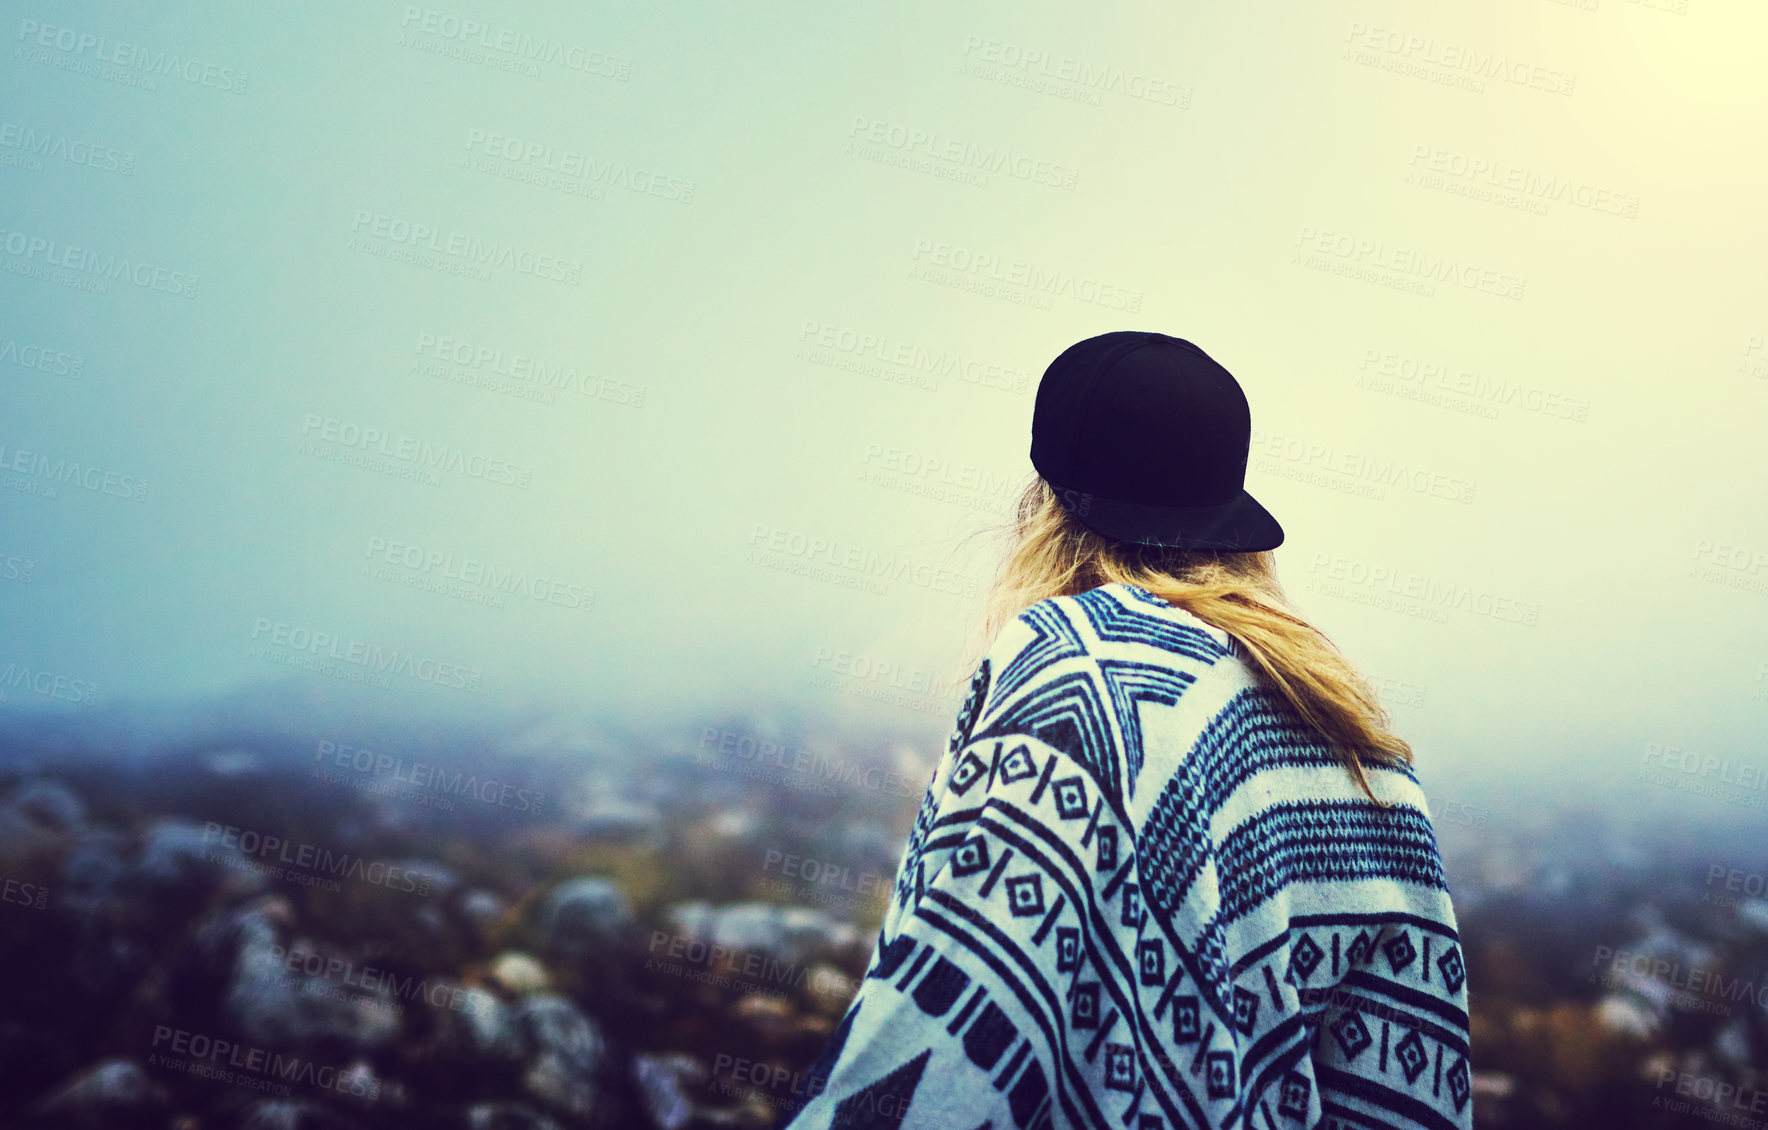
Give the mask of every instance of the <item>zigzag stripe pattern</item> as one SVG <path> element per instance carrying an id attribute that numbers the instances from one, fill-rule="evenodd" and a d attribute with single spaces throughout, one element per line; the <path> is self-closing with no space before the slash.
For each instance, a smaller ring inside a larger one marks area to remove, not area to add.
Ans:
<path id="1" fill-rule="evenodd" d="M 1384 808 L 1365 799 L 1330 751 L 1230 645 L 1223 648 L 1191 615 L 1132 585 L 1113 584 L 1039 602 L 1009 626 L 982 661 L 914 827 L 861 989 L 803 1086 L 791 1129 L 1011 1130 L 1284 1130 L 1321 1127 L 1468 1130 L 1472 1117 L 1465 964 L 1440 858 L 1416 778 L 1405 766 L 1369 770 L 1394 805 Z M 1145 808 L 1127 803 L 1145 773 L 1161 787 Z"/>
<path id="2" fill-rule="evenodd" d="M 1105 593 L 1103 589 L 1095 589 L 1073 598 L 1086 615 L 1098 640 L 1116 643 L 1139 643 L 1153 646 L 1209 664 L 1227 654 L 1223 646 L 1212 636 L 1200 628 L 1174 621 L 1170 616 L 1138 610 Z M 1125 586 L 1138 602 L 1171 609 L 1164 600 L 1137 586 Z"/>
<path id="3" fill-rule="evenodd" d="M 1000 672 L 995 694 L 1004 699 L 1013 695 L 1032 677 L 1066 659 L 1080 657 L 1086 653 L 1086 647 L 1070 620 L 1054 607 L 1040 603 L 1022 613 L 1017 622 L 1031 628 L 1034 641 L 1013 656 Z"/>
<path id="4" fill-rule="evenodd" d="M 1400 806 L 1385 810 L 1368 801 L 1324 803 L 1291 802 L 1275 805 L 1235 827 L 1222 841 L 1218 851 L 1218 869 L 1221 874 L 1221 921 L 1229 922 L 1250 912 L 1282 889 L 1298 881 L 1318 882 L 1383 876 L 1436 889 L 1445 889 L 1445 880 L 1429 821 L 1415 808 Z"/>
<path id="5" fill-rule="evenodd" d="M 1143 763 L 1143 745 L 1138 703 L 1149 702 L 1167 706 L 1175 705 L 1184 689 L 1196 679 L 1192 674 L 1150 664 L 1118 659 L 1099 658 L 1097 666 L 1108 693 L 1122 733 L 1122 741 L 1131 797 Z"/>
<path id="6" fill-rule="evenodd" d="M 1032 736 L 1071 755 L 1111 796 L 1121 794 L 1122 761 L 1117 755 L 1112 713 L 1099 689 L 1096 675 L 1081 669 L 1040 681 L 1034 693 L 1025 693 L 998 712 L 976 736 L 980 738 L 1021 735 Z"/>

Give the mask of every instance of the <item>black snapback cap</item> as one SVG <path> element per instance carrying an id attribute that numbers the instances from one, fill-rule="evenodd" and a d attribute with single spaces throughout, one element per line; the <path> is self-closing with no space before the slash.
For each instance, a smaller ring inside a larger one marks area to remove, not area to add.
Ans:
<path id="1" fill-rule="evenodd" d="M 1152 546 L 1250 552 L 1278 548 L 1285 534 L 1276 519 L 1243 489 L 1251 435 L 1249 403 L 1234 376 L 1192 342 L 1153 331 L 1113 331 L 1079 341 L 1059 354 L 1042 376 L 1035 396 L 1030 460 L 1072 516 L 1092 531 L 1119 541 Z"/>

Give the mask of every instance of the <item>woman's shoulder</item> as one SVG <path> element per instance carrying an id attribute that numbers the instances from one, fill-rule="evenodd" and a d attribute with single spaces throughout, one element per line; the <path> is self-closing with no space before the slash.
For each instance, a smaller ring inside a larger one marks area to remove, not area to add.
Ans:
<path id="1" fill-rule="evenodd" d="M 1124 582 L 1111 582 L 1080 593 L 1048 596 L 1025 608 L 1000 632 L 988 654 L 996 669 L 1017 659 L 1022 666 L 1051 666 L 1070 660 L 1154 663 L 1185 668 L 1211 667 L 1226 658 L 1238 657 L 1241 651 L 1228 633 L 1142 587 Z"/>

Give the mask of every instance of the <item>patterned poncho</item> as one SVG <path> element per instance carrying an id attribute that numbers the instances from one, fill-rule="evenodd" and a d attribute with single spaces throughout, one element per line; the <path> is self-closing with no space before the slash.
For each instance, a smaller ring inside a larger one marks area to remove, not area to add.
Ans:
<path id="1" fill-rule="evenodd" d="M 1137 586 L 1118 583 L 1038 602 L 1006 627 L 982 660 L 916 820 L 862 987 L 800 1091 L 791 1130 L 854 1127 L 967 1130 L 1097 1127 L 1118 1130 L 1471 1127 L 1466 977 L 1456 923 L 1425 799 L 1408 768 L 1370 767 L 1371 786 L 1392 808 L 1374 805 L 1326 746 L 1260 678 L 1231 636 Z"/>

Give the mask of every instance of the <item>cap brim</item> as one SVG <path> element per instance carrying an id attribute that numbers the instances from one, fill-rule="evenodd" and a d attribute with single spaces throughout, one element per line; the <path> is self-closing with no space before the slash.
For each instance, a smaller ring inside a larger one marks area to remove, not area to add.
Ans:
<path id="1" fill-rule="evenodd" d="M 1056 489 L 1057 496 L 1079 523 L 1104 536 L 1131 543 L 1172 548 L 1253 552 L 1275 549 L 1284 541 L 1284 529 L 1266 509 L 1244 490 L 1224 504 L 1190 507 L 1158 506 L 1111 499 L 1094 494 Z"/>

